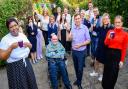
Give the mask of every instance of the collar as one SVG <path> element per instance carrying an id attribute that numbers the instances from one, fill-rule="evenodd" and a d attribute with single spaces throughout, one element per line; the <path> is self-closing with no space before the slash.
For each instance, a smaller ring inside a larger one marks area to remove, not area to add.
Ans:
<path id="1" fill-rule="evenodd" d="M 115 28 L 113 29 L 117 32 L 119 32 L 123 31 L 123 28 L 122 27 L 120 28 Z"/>
<path id="2" fill-rule="evenodd" d="M 54 22 L 52 26 L 51 22 L 49 25 L 50 27 L 53 26 L 53 28 L 55 24 Z"/>
<path id="3" fill-rule="evenodd" d="M 75 24 L 74 29 L 81 29 L 83 26 L 81 23 L 79 27 L 78 28 Z"/>

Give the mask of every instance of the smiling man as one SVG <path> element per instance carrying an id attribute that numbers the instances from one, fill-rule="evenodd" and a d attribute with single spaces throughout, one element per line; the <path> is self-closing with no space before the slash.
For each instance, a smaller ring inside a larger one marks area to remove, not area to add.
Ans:
<path id="1" fill-rule="evenodd" d="M 78 89 L 83 89 L 81 85 L 81 84 L 83 73 L 84 62 L 86 53 L 86 48 L 87 44 L 91 43 L 90 42 L 90 38 L 89 31 L 87 27 L 81 23 L 81 18 L 80 14 L 75 14 L 77 15 L 74 15 L 75 26 L 73 27 L 70 34 L 70 38 L 72 39 L 72 54 L 74 65 L 76 75 L 76 79 L 78 79 L 74 82 L 75 83 L 73 84 L 78 86 Z"/>
<path id="2" fill-rule="evenodd" d="M 54 34 L 52 34 L 51 37 L 51 43 L 50 41 L 46 49 L 46 55 L 48 62 L 48 66 L 50 77 L 51 82 L 52 86 L 53 89 L 59 89 L 58 86 L 58 81 L 57 77 L 58 75 L 58 71 L 60 72 L 59 75 L 62 76 L 62 79 L 64 83 L 66 89 L 72 89 L 72 87 L 70 83 L 68 75 L 67 70 L 64 59 L 65 51 L 64 47 L 62 45 L 58 40 L 58 37 Z"/>

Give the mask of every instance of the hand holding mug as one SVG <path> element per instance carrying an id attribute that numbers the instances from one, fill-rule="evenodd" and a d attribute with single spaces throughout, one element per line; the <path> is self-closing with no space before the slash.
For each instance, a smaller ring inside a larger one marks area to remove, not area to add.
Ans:
<path id="1" fill-rule="evenodd" d="M 18 43 L 16 42 L 10 45 L 12 46 L 9 46 L 13 49 L 17 48 L 18 47 Z"/>
<path id="2" fill-rule="evenodd" d="M 110 32 L 110 37 L 112 40 L 115 36 L 115 32 L 113 31 L 114 32 Z"/>
<path id="3" fill-rule="evenodd" d="M 19 47 L 22 48 L 23 46 L 23 40 L 22 40 L 18 42 Z"/>

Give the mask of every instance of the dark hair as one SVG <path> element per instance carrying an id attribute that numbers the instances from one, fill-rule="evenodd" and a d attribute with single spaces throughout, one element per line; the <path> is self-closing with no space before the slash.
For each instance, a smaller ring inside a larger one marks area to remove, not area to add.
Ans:
<path id="1" fill-rule="evenodd" d="M 27 19 L 29 24 L 29 21 L 31 18 L 32 22 L 35 22 L 33 20 L 33 16 L 28 16 Z"/>
<path id="2" fill-rule="evenodd" d="M 78 16 L 82 17 L 81 16 L 80 14 L 76 14 L 75 13 L 74 18 Z"/>
<path id="3" fill-rule="evenodd" d="M 62 23 L 62 15 L 65 13 L 62 13 L 60 19 L 60 23 Z M 66 17 L 64 20 L 64 24 L 67 22 Z"/>
<path id="4" fill-rule="evenodd" d="M 6 25 L 8 29 L 11 22 L 16 22 L 18 25 L 18 21 L 13 17 L 8 18 L 6 21 Z"/>

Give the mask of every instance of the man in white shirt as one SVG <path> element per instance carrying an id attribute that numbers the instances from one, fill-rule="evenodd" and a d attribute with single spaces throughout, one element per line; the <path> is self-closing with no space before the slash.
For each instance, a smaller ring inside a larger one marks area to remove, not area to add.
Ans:
<path id="1" fill-rule="evenodd" d="M 93 17 L 94 18 L 93 8 L 93 4 L 94 3 L 90 2 L 88 4 L 88 10 L 86 11 L 86 15 L 89 15 L 90 19 L 89 18 L 90 23 Z"/>

